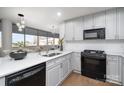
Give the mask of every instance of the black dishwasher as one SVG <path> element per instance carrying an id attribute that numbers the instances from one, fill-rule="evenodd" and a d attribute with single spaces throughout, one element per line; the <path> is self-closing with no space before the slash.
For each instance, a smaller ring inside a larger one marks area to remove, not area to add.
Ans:
<path id="1" fill-rule="evenodd" d="M 31 67 L 15 73 L 7 76 L 5 78 L 5 85 L 8 86 L 45 86 L 46 76 L 46 64 L 44 61 L 44 63 L 34 66 Z"/>

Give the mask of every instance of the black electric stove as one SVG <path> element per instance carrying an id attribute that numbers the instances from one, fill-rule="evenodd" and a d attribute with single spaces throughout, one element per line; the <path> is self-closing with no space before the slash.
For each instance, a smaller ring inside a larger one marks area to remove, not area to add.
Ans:
<path id="1" fill-rule="evenodd" d="M 96 50 L 83 50 L 85 51 L 81 52 L 81 74 L 85 76 L 99 80 L 104 81 L 106 80 L 106 55 L 104 51 Z"/>

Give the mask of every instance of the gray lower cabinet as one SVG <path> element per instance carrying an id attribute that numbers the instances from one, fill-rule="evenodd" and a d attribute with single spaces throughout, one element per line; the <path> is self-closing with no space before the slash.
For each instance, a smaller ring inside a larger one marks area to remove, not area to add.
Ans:
<path id="1" fill-rule="evenodd" d="M 55 59 L 47 62 L 46 65 L 46 85 L 49 86 L 56 86 L 60 84 L 69 74 L 72 70 L 71 63 L 71 59 L 70 61 L 71 57 L 71 54 L 66 54 L 68 55 L 65 55 L 61 57 Z"/>
<path id="2" fill-rule="evenodd" d="M 121 73 L 122 69 L 122 57 L 121 56 L 111 55 L 107 55 L 107 79 L 110 83 L 111 82 L 119 84 L 122 84 L 122 73 L 121 75 L 122 71 Z"/>

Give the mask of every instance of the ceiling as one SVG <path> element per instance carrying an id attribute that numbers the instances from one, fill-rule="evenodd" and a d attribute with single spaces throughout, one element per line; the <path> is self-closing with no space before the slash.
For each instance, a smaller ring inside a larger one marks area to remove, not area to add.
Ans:
<path id="1" fill-rule="evenodd" d="M 27 26 L 33 27 L 36 28 L 45 30 L 50 31 L 53 24 L 54 25 L 57 27 L 58 24 L 63 21 L 69 19 L 80 16 L 86 15 L 88 14 L 97 12 L 102 11 L 106 9 L 109 9 L 110 7 L 109 8 L 105 7 L 0 7 L 0 19 L 2 18 L 6 18 L 10 20 L 15 23 L 16 23 L 18 18 L 17 14 L 20 13 L 24 14 L 25 21 Z M 61 16 L 57 16 L 57 12 L 61 12 L 62 15 Z"/>

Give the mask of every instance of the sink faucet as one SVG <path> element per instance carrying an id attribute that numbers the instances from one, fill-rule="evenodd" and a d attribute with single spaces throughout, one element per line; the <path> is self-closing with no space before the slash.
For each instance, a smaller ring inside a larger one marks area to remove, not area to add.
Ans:
<path id="1" fill-rule="evenodd" d="M 46 50 L 46 54 L 48 54 L 50 49 L 49 48 L 47 45 Z"/>
<path id="2" fill-rule="evenodd" d="M 42 52 L 43 47 L 40 46 L 38 49 L 38 54 L 41 55 L 41 50 Z"/>

